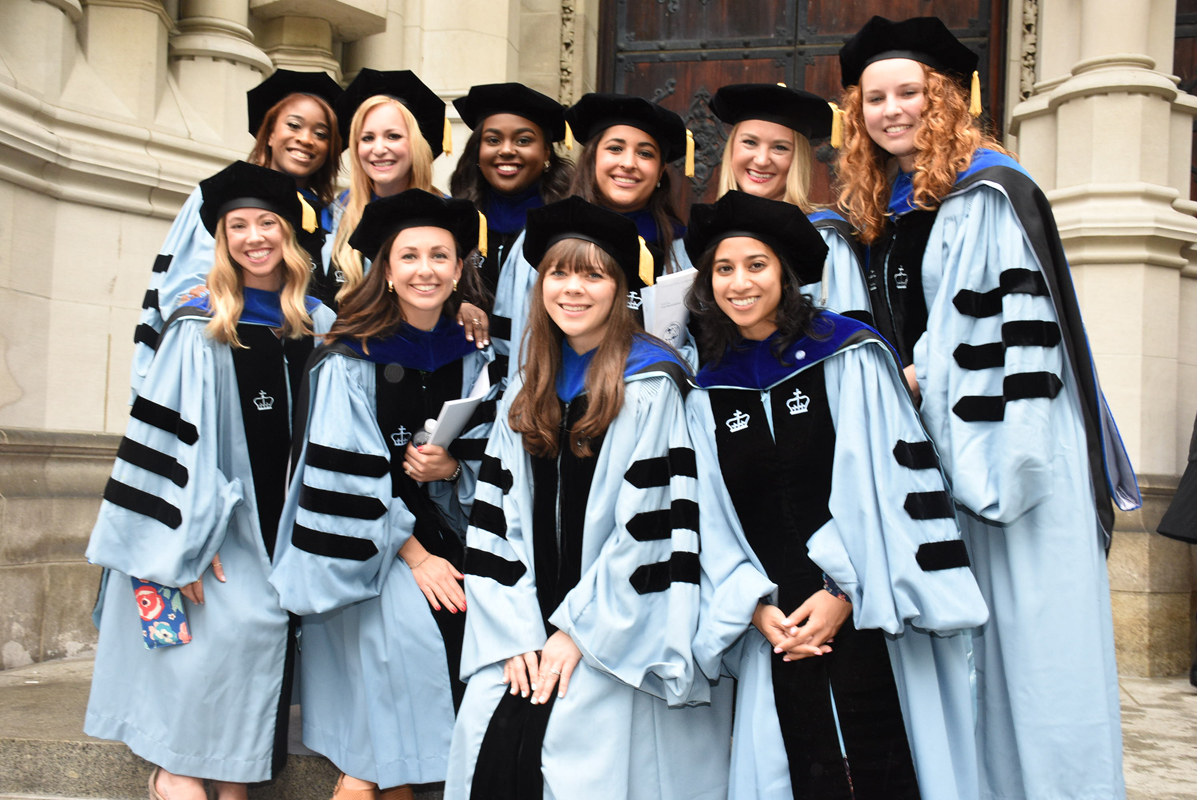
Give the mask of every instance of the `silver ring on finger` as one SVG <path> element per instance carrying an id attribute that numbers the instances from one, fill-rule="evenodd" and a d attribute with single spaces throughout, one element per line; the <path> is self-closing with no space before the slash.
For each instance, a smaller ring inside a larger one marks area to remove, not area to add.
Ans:
<path id="1" fill-rule="evenodd" d="M 551 675 L 552 674 L 559 676 L 562 674 L 560 670 L 554 669 L 550 669 L 549 671 Z"/>

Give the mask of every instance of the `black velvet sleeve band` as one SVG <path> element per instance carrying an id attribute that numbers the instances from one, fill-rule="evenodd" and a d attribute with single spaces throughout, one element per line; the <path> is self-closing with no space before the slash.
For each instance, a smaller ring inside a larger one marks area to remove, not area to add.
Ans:
<path id="1" fill-rule="evenodd" d="M 700 583 L 700 567 L 698 553 L 678 551 L 674 553 L 668 561 L 639 566 L 628 580 L 640 595 L 656 592 L 665 591 L 673 582 L 683 582 L 696 584 Z"/>
<path id="2" fill-rule="evenodd" d="M 480 481 L 491 484 L 501 489 L 504 494 L 508 494 L 513 485 L 513 477 L 510 471 L 505 468 L 499 458 L 485 454 L 481 461 L 481 465 L 478 477 Z"/>
<path id="3" fill-rule="evenodd" d="M 999 342 L 978 345 L 960 344 L 953 353 L 956 363 L 963 369 L 974 371 L 1002 367 L 1005 363 L 1005 346 Z"/>
<path id="4" fill-rule="evenodd" d="M 513 586 L 526 572 L 526 566 L 521 562 L 508 560 L 489 552 L 474 548 L 467 548 L 465 553 L 463 573 L 491 579 L 505 586 Z"/>
<path id="5" fill-rule="evenodd" d="M 135 327 L 134 340 L 134 344 L 144 344 L 154 350 L 158 347 L 159 333 L 150 325 L 144 323 L 140 323 Z"/>
<path id="6" fill-rule="evenodd" d="M 962 540 L 948 540 L 950 541 L 933 542 L 920 545 L 916 554 L 916 561 L 924 571 L 934 571 L 962 567 L 968 567 L 970 563 L 966 546 Z"/>
<path id="7" fill-rule="evenodd" d="M 490 317 L 489 331 L 490 337 L 506 341 L 511 341 L 512 323 L 510 318 L 492 314 Z"/>
<path id="8" fill-rule="evenodd" d="M 168 479 L 181 488 L 187 485 L 189 478 L 188 470 L 174 458 L 126 437 L 122 439 L 116 458 Z"/>
<path id="9" fill-rule="evenodd" d="M 383 456 L 359 453 L 309 442 L 305 458 L 305 465 L 324 470 L 379 479 L 390 472 L 388 460 Z"/>
<path id="10" fill-rule="evenodd" d="M 128 510 L 156 520 L 172 529 L 177 529 L 182 521 L 180 509 L 159 497 L 110 478 L 103 493 L 103 499 Z"/>
<path id="11" fill-rule="evenodd" d="M 296 524 L 293 528 L 292 537 L 293 544 L 300 549 L 319 556 L 357 561 L 369 560 L 379 552 L 375 544 L 369 540 L 316 530 Z"/>
<path id="12" fill-rule="evenodd" d="M 190 445 L 195 444 L 198 440 L 198 431 L 196 427 L 182 419 L 179 412 L 148 400 L 143 396 L 138 396 L 134 401 L 130 412 L 131 416 L 145 423 L 175 435 L 184 443 Z"/>
<path id="13" fill-rule="evenodd" d="M 156 258 L 154 262 L 152 271 L 155 273 L 163 273 L 167 271 L 173 259 L 173 255 L 167 254 L 159 254 Z"/>
<path id="14" fill-rule="evenodd" d="M 387 506 L 378 498 L 321 489 L 303 485 L 301 489 L 298 503 L 301 508 L 316 513 L 362 520 L 378 520 L 387 513 Z"/>
<path id="15" fill-rule="evenodd" d="M 473 505 L 469 523 L 476 527 L 489 532 L 501 538 L 506 538 L 507 532 L 507 526 L 504 512 L 501 508 L 477 499 Z"/>
<path id="16" fill-rule="evenodd" d="M 913 492 L 908 494 L 904 506 L 908 514 L 915 520 L 928 520 L 950 518 L 954 518 L 954 508 L 950 497 L 946 491 L 939 491 L 935 492 Z"/>
<path id="17" fill-rule="evenodd" d="M 938 462 L 933 444 L 929 441 L 910 442 L 899 440 L 893 450 L 894 457 L 901 466 L 915 470 L 934 469 L 938 467 Z"/>

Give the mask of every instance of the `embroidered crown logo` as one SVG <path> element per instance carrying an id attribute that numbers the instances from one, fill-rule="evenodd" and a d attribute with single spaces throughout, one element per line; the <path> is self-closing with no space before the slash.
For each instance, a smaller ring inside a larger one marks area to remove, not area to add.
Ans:
<path id="1" fill-rule="evenodd" d="M 907 288 L 909 281 L 909 277 L 903 267 L 899 266 L 898 270 L 895 274 L 894 278 L 896 287 L 903 290 Z"/>
<path id="2" fill-rule="evenodd" d="M 638 310 L 642 308 L 643 301 L 639 293 L 635 291 L 629 291 L 627 297 L 627 308 L 634 310 Z"/>
<path id="3" fill-rule="evenodd" d="M 267 411 L 273 409 L 274 398 L 267 395 L 264 390 L 261 390 L 258 396 L 254 398 L 253 402 L 258 411 Z"/>
<path id="4" fill-rule="evenodd" d="M 400 426 L 399 430 L 391 435 L 391 438 L 395 446 L 403 446 L 407 445 L 411 438 L 411 434 L 404 426 Z"/>
<path id="5" fill-rule="evenodd" d="M 788 400 L 786 404 L 789 411 L 790 415 L 794 415 L 807 413 L 811 398 L 803 394 L 801 389 L 796 389 L 793 397 Z"/>
<path id="6" fill-rule="evenodd" d="M 737 409 L 734 415 L 730 418 L 725 423 L 731 432 L 738 432 L 744 430 L 747 426 L 750 419 L 750 415 L 746 414 Z"/>

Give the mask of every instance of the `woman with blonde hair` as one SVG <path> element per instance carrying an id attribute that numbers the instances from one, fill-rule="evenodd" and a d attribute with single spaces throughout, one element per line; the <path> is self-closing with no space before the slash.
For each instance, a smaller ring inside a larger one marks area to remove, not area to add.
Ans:
<path id="1" fill-rule="evenodd" d="M 303 366 L 313 349 L 313 333 L 322 334 L 332 323 L 333 313 L 305 294 L 311 266 L 294 238 L 303 213 L 293 178 L 266 168 L 238 162 L 202 183 L 201 219 L 217 245 L 205 296 L 188 302 L 169 319 L 130 419 L 87 551 L 88 559 L 109 569 L 103 591 L 100 636 L 85 728 L 89 735 L 123 741 L 138 755 L 157 766 L 150 780 L 151 800 L 204 800 L 204 780 L 213 781 L 219 800 L 245 800 L 247 783 L 269 780 L 282 768 L 285 759 L 295 632 L 267 577 L 285 494 L 294 410 Z"/>
<path id="2" fill-rule="evenodd" d="M 992 618 L 973 633 L 977 699 L 977 747 L 981 797 L 1124 798 L 1119 700 L 1105 553 L 1114 524 L 1114 505 L 1129 511 L 1141 503 L 1133 472 L 1099 385 L 1061 241 L 1047 200 L 1026 171 L 976 121 L 981 111 L 978 58 L 934 16 L 895 22 L 876 16 L 840 50 L 846 132 L 839 170 L 841 205 L 870 249 L 869 286 L 877 328 L 897 350 L 909 382 L 921 395 L 921 415 L 949 477 L 957 517 Z"/>
<path id="3" fill-rule="evenodd" d="M 871 324 L 870 304 L 863 271 L 864 251 L 851 225 L 833 210 L 818 207 L 810 200 L 811 178 L 814 156 L 811 141 L 831 137 L 833 130 L 833 108 L 819 96 L 779 84 L 738 84 L 721 87 L 710 104 L 717 118 L 732 126 L 722 156 L 718 190 L 719 198 L 733 189 L 798 206 L 819 232 L 829 249 L 819 280 L 804 287 L 817 305 Z"/>

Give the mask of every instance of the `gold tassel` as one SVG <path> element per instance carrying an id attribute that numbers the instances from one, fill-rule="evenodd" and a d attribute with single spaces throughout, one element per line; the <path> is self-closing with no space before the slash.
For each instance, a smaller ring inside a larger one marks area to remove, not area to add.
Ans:
<path id="1" fill-rule="evenodd" d="M 841 148 L 843 144 L 844 132 L 843 113 L 835 102 L 831 102 L 829 105 L 832 111 L 832 129 L 830 139 L 830 143 L 833 148 L 837 149 Z"/>
<path id="2" fill-rule="evenodd" d="M 969 109 L 970 113 L 973 117 L 980 117 L 983 111 L 982 106 L 979 72 L 974 71 L 971 82 L 970 99 L 970 105 Z"/>
<path id="3" fill-rule="evenodd" d="M 788 88 L 786 83 L 782 82 L 777 82 L 777 85 L 783 88 Z"/>
<path id="4" fill-rule="evenodd" d="M 488 256 L 488 224 L 485 215 L 480 211 L 478 212 L 479 224 L 478 244 L 477 248 L 480 255 L 484 258 Z"/>
<path id="5" fill-rule="evenodd" d="M 564 142 L 566 149 L 572 151 L 574 148 L 574 136 L 571 127 L 567 121 L 565 124 L 565 137 Z"/>
<path id="6" fill-rule="evenodd" d="M 653 257 L 647 246 L 645 239 L 641 236 L 639 238 L 639 276 L 642 282 L 647 286 L 653 285 L 654 281 L 654 262 Z"/>
<path id="7" fill-rule="evenodd" d="M 694 177 L 695 173 L 695 142 L 693 133 L 687 128 L 686 135 L 685 177 Z"/>
<path id="8" fill-rule="evenodd" d="M 300 202 L 302 210 L 302 218 L 301 225 L 304 231 L 308 233 L 313 233 L 317 228 L 317 216 L 315 210 L 306 200 L 301 193 L 297 192 Z"/>
<path id="9" fill-rule="evenodd" d="M 443 153 L 450 156 L 453 152 L 453 142 L 451 125 L 450 120 L 446 116 L 444 123 L 443 141 L 442 145 Z"/>

